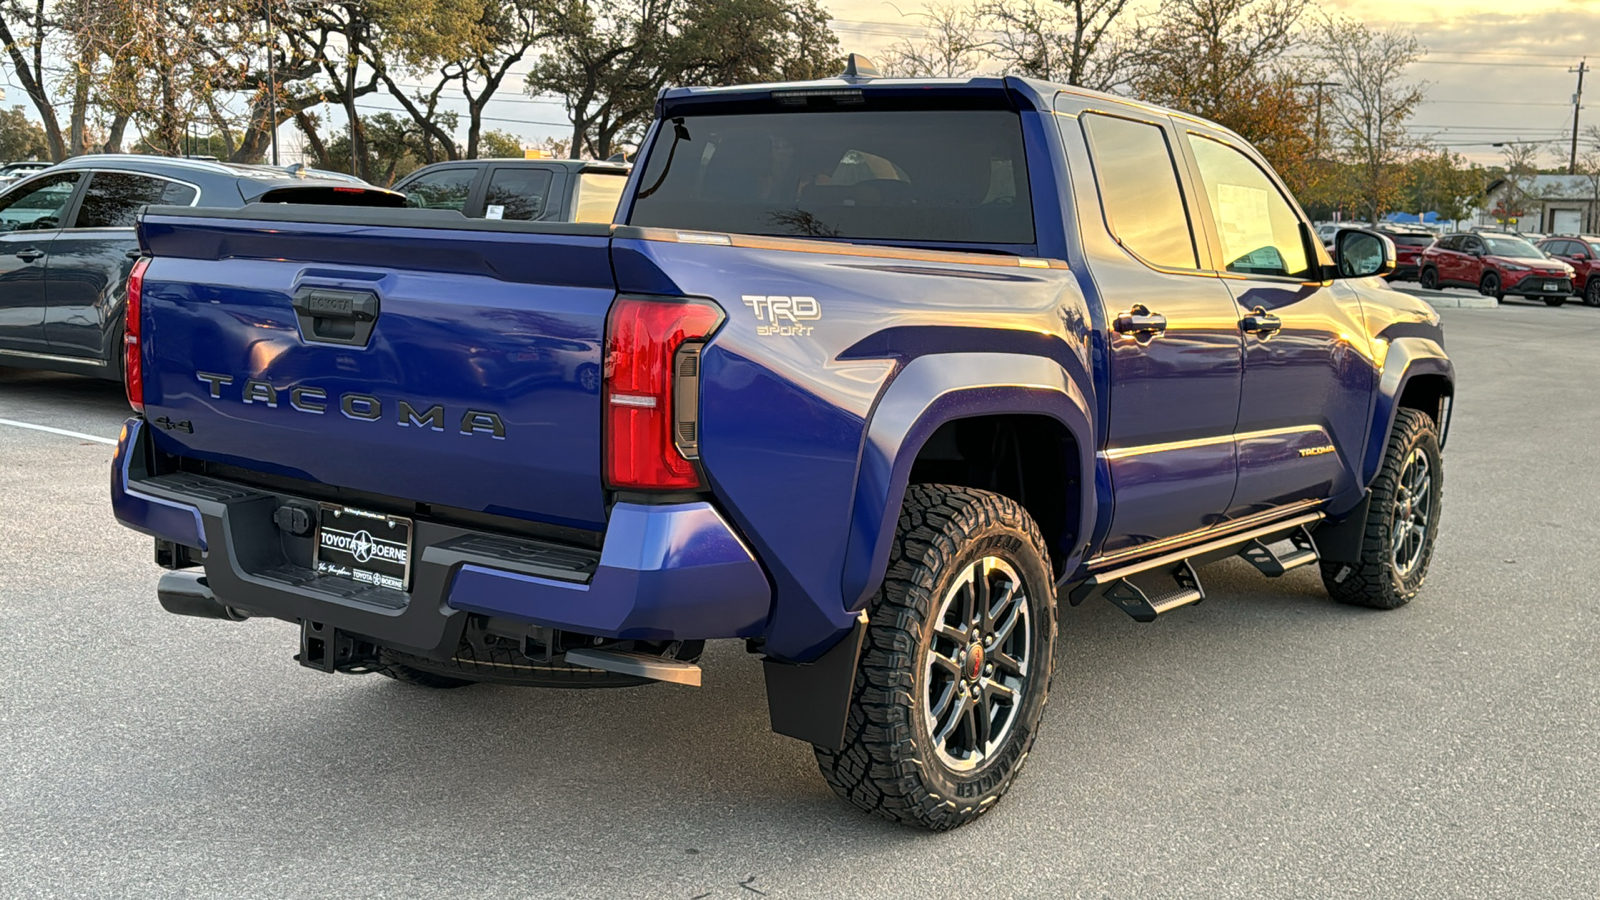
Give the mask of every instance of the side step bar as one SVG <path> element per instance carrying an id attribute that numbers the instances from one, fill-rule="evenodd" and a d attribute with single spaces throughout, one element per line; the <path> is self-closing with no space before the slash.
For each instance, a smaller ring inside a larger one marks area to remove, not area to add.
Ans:
<path id="1" fill-rule="evenodd" d="M 1234 555 L 1242 555 L 1264 573 L 1275 576 L 1317 560 L 1317 554 L 1307 527 L 1324 518 L 1322 512 L 1310 512 L 1095 574 L 1072 589 L 1069 595 L 1071 605 L 1076 606 L 1089 599 L 1103 596 L 1138 621 L 1150 622 L 1163 612 L 1200 602 L 1206 596 L 1195 571 L 1198 566 Z M 1270 545 L 1287 537 L 1293 541 L 1296 549 L 1281 556 L 1270 549 Z M 1167 583 L 1152 585 L 1150 581 L 1164 577 Z"/>
<path id="2" fill-rule="evenodd" d="M 1311 534 L 1305 526 L 1301 526 L 1288 537 L 1295 549 L 1281 556 L 1262 540 L 1251 540 L 1240 550 L 1239 555 L 1248 561 L 1263 574 L 1269 577 L 1278 577 L 1293 569 L 1315 562 L 1319 559 L 1319 554 Z"/>
<path id="3" fill-rule="evenodd" d="M 583 648 L 567 650 L 564 657 L 570 664 L 629 675 L 697 687 L 702 686 L 701 669 L 697 664 L 643 654 Z"/>

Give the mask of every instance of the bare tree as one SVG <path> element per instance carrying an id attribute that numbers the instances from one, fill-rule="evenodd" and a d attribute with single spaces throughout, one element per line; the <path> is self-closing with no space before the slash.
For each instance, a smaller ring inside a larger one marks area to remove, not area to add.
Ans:
<path id="1" fill-rule="evenodd" d="M 1398 169 L 1419 146 L 1404 127 L 1425 95 L 1425 83 L 1409 81 L 1405 71 L 1426 52 L 1414 35 L 1398 28 L 1375 30 L 1349 19 L 1329 19 L 1320 24 L 1316 44 L 1329 68 L 1329 78 L 1340 85 L 1331 92 L 1332 136 L 1357 174 L 1357 195 L 1374 223 L 1392 206 L 1403 186 Z"/>
<path id="2" fill-rule="evenodd" d="M 927 29 L 927 35 L 920 39 L 904 39 L 892 45 L 875 60 L 885 74 L 894 77 L 930 77 L 953 78 L 969 76 L 977 73 L 984 62 L 984 52 L 987 42 L 982 35 L 982 19 L 972 6 L 952 4 L 932 7 L 918 15 Z"/>
<path id="3" fill-rule="evenodd" d="M 995 32 L 987 47 L 1005 72 L 1099 90 L 1110 90 L 1125 80 L 1129 42 L 1119 39 L 1116 29 L 1129 0 L 979 0 L 977 8 L 985 27 Z"/>

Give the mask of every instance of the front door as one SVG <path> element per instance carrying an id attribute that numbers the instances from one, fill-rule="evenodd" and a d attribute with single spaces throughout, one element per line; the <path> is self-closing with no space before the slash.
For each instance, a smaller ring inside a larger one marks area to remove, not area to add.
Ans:
<path id="1" fill-rule="evenodd" d="M 1212 262 L 1234 301 L 1233 314 L 1244 345 L 1244 372 L 1236 430 L 1239 476 L 1227 518 L 1236 519 L 1326 499 L 1353 487 L 1365 438 L 1375 374 L 1358 296 L 1346 285 L 1323 279 L 1324 252 L 1285 191 L 1262 163 L 1221 138 L 1190 130 L 1184 141 L 1205 196 L 1202 212 L 1217 251 Z"/>
<path id="2" fill-rule="evenodd" d="M 1194 202 L 1182 189 L 1171 123 L 1165 116 L 1093 112 L 1067 94 L 1056 101 L 1074 184 L 1083 239 L 1108 327 L 1109 394 L 1100 411 L 1106 422 L 1101 458 L 1109 474 L 1115 504 L 1101 547 L 1102 558 L 1138 552 L 1142 545 L 1210 527 L 1227 508 L 1237 478 L 1233 438 L 1241 384 L 1241 344 L 1232 297 L 1222 282 L 1202 264 L 1210 250 L 1194 228 Z"/>
<path id="3" fill-rule="evenodd" d="M 138 245 L 134 227 L 140 210 L 147 205 L 188 205 L 198 198 L 195 186 L 147 174 L 98 171 L 91 173 L 71 222 L 53 241 L 47 268 L 47 314 L 44 330 L 53 354 L 114 362 L 112 353 L 120 339 L 126 282 Z"/>
<path id="4" fill-rule="evenodd" d="M 0 346 L 16 351 L 41 353 L 47 350 L 43 326 L 46 312 L 46 268 L 52 242 L 59 232 L 61 217 L 68 207 L 80 175 L 74 171 L 39 176 L 19 184 L 0 196 Z"/>

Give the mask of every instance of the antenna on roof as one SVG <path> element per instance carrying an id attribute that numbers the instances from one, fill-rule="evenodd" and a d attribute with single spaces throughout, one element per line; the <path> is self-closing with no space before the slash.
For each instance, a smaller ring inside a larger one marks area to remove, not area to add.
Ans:
<path id="1" fill-rule="evenodd" d="M 852 53 L 848 55 L 844 72 L 839 77 L 843 80 L 854 82 L 868 80 L 872 78 L 881 77 L 881 73 L 873 62 L 863 55 Z"/>

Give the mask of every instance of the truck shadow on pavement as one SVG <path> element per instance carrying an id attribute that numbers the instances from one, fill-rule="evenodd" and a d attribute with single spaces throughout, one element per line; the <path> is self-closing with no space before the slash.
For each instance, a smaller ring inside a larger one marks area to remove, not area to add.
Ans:
<path id="1" fill-rule="evenodd" d="M 635 865 L 675 867 L 684 853 L 788 841 L 790 862 L 823 861 L 837 854 L 839 838 L 871 837 L 878 853 L 907 841 L 940 840 L 867 817 L 833 796 L 817 774 L 809 747 L 769 733 L 760 664 L 730 642 L 712 646 L 706 660 L 706 687 L 698 690 L 662 685 L 614 690 L 558 691 L 480 685 L 446 692 L 416 688 L 373 676 L 329 678 L 284 667 L 280 684 L 240 701 L 221 741 L 190 744 L 187 772 L 207 786 L 185 791 L 193 803 L 255 806 L 252 816 L 312 830 L 348 827 L 353 817 L 371 823 L 427 821 L 430 830 L 467 846 L 484 840 L 526 849 L 535 868 L 621 845 Z M 1314 572 L 1302 571 L 1269 583 L 1241 562 L 1207 567 L 1212 597 L 1195 608 L 1140 626 L 1106 603 L 1065 610 L 1052 701 L 1030 764 L 1006 801 L 969 829 L 1025 830 L 1041 809 L 1067 816 L 1097 789 L 1073 760 L 1118 753 L 1119 730 L 1100 728 L 1111 704 L 1136 704 L 1148 739 L 1161 743 L 1166 721 L 1178 730 L 1204 724 L 1210 692 L 1261 688 L 1285 662 L 1325 643 L 1360 642 L 1382 614 L 1338 606 L 1325 595 Z M 293 633 L 282 624 L 254 623 L 245 627 L 278 629 L 286 646 Z M 794 834 L 826 834 L 826 840 L 795 842 Z M 228 816 L 221 809 L 190 811 L 199 817 Z"/>

